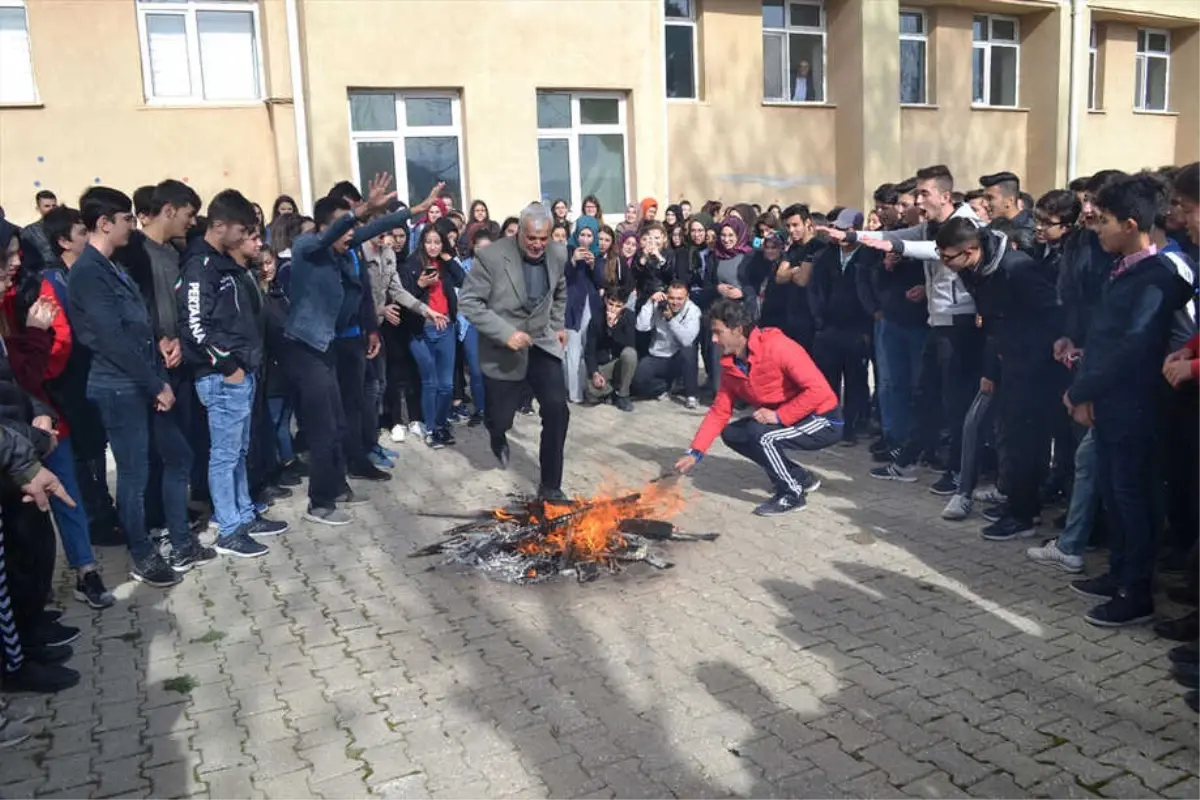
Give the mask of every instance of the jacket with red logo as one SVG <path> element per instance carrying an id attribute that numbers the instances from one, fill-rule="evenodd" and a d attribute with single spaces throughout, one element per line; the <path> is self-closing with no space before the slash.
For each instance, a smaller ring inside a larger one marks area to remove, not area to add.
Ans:
<path id="1" fill-rule="evenodd" d="M 725 355 L 721 360 L 720 388 L 691 445 L 692 450 L 703 454 L 720 434 L 731 417 L 735 401 L 741 399 L 754 408 L 775 409 L 783 425 L 792 426 L 809 415 L 832 412 L 838 405 L 838 398 L 805 349 L 777 328 L 754 328 L 747 342 L 748 373 L 735 363 L 733 356 Z"/>

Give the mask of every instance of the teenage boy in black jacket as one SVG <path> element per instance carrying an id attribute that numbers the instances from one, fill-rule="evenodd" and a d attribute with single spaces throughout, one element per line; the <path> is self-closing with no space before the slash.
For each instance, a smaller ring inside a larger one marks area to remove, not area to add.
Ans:
<path id="1" fill-rule="evenodd" d="M 264 535 L 282 533 L 288 525 L 257 518 L 249 493 L 246 458 L 250 441 L 250 428 L 257 376 L 262 360 L 262 337 L 252 307 L 254 301 L 243 279 L 244 269 L 229 253 L 240 246 L 257 225 L 253 205 L 236 190 L 224 190 L 210 200 L 205 235 L 192 241 L 186 252 L 176 293 L 184 360 L 193 367 L 197 395 L 207 410 L 210 444 L 208 481 L 218 533 L 214 548 L 220 553 L 245 558 L 266 555 L 267 547 L 249 537 L 253 534 Z"/>
<path id="2" fill-rule="evenodd" d="M 1191 289 L 1151 242 L 1150 233 L 1163 201 L 1160 182 L 1150 175 L 1118 177 L 1100 190 L 1094 201 L 1099 214 L 1096 230 L 1104 250 L 1120 258 L 1102 289 L 1098 305 L 1092 311 L 1087 348 L 1072 385 L 1062 399 L 1075 421 L 1093 429 L 1099 471 L 1098 484 L 1111 518 L 1109 573 L 1098 578 L 1073 582 L 1072 589 L 1085 596 L 1104 601 L 1084 615 L 1089 623 L 1104 627 L 1116 627 L 1148 621 L 1153 615 L 1152 581 L 1154 565 L 1156 515 L 1153 500 L 1155 488 L 1155 436 L 1160 395 L 1162 354 L 1166 351 L 1173 315 L 1187 300 Z"/>
<path id="3" fill-rule="evenodd" d="M 585 343 L 584 359 L 589 378 L 584 390 L 589 401 L 596 402 L 615 394 L 614 403 L 620 410 L 628 412 L 634 410 L 630 396 L 630 389 L 637 365 L 635 314 L 626 305 L 630 292 L 615 284 L 605 287 L 605 316 L 593 315 Z"/>
<path id="4" fill-rule="evenodd" d="M 1004 436 L 1004 474 L 1008 482 L 1008 513 L 982 530 L 983 539 L 1006 540 L 1035 534 L 1034 518 L 1040 514 L 1040 478 L 1045 469 L 1049 442 L 1049 422 L 1054 400 L 1052 376 L 1055 366 L 1052 347 L 1060 326 L 1054 273 L 1024 253 L 1010 248 L 1008 235 L 976 226 L 972 221 L 960 218 L 950 220 L 939 232 L 936 240 L 942 262 L 959 276 L 974 299 L 978 313 L 992 325 L 996 354 L 1000 361 L 1002 389 L 998 396 Z"/>

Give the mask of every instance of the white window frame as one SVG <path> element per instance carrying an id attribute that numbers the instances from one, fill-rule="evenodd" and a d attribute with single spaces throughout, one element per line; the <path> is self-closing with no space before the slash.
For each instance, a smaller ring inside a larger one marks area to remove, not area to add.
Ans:
<path id="1" fill-rule="evenodd" d="M 566 139 L 568 143 L 568 159 L 571 183 L 571 197 L 566 198 L 571 209 L 580 209 L 583 198 L 580 162 L 579 139 L 580 135 L 605 135 L 618 134 L 622 135 L 623 179 L 626 197 L 636 197 L 630 179 L 630 161 L 629 154 L 630 136 L 628 131 L 626 98 L 624 94 L 613 92 L 574 92 L 546 88 L 537 90 L 537 94 L 565 94 L 570 96 L 571 114 L 571 126 L 567 128 L 537 128 L 537 141 Z M 618 122 L 614 124 L 585 124 L 581 123 L 580 101 L 588 99 L 616 100 L 618 104 Z M 541 176 L 538 172 L 538 195 L 541 196 Z M 611 215 L 617 214 L 617 209 L 607 209 L 606 214 Z M 535 159 L 538 157 L 535 141 Z"/>
<path id="2" fill-rule="evenodd" d="M 1155 112 L 1167 112 L 1170 108 L 1171 42 L 1171 34 L 1168 29 L 1138 28 L 1135 59 L 1135 69 L 1141 80 L 1141 91 L 1139 96 L 1135 96 L 1134 109 L 1138 111 Z M 1147 80 L 1148 76 L 1148 64 L 1150 59 L 1162 59 L 1166 65 L 1163 108 L 1151 108 L 1146 105 L 1149 89 Z M 1165 37 L 1166 49 L 1162 51 L 1148 49 L 1150 35 L 1160 35 Z M 1138 82 L 1135 75 L 1135 88 Z"/>
<path id="3" fill-rule="evenodd" d="M 901 105 L 930 105 L 928 78 L 928 71 L 930 56 L 929 31 L 929 17 L 923 10 L 919 9 L 900 7 L 900 15 L 909 14 L 919 16 L 921 20 L 921 28 L 922 32 L 918 34 L 901 32 L 898 37 L 902 41 L 914 41 L 923 43 L 925 48 L 924 71 L 921 84 L 923 99 L 916 103 L 905 103 L 901 97 Z"/>
<path id="4" fill-rule="evenodd" d="M 699 100 L 700 94 L 699 50 L 697 18 L 697 4 L 700 0 L 688 0 L 689 17 L 685 18 L 665 16 L 665 0 L 664 1 L 664 27 L 672 27 L 689 28 L 692 42 L 692 78 L 694 94 L 690 97 L 667 97 L 669 102 L 694 102 Z M 664 59 L 665 57 L 665 29 L 664 31 Z M 664 82 L 664 92 L 666 92 L 666 87 Z"/>
<path id="5" fill-rule="evenodd" d="M 983 41 L 975 41 L 972 35 L 972 61 L 976 50 L 984 50 L 984 97 L 982 101 L 975 101 L 973 94 L 974 87 L 972 82 L 972 106 L 979 108 L 1020 108 L 1021 31 L 1019 18 L 1011 16 L 990 14 L 974 14 L 972 18 L 972 33 L 976 17 L 987 19 L 987 39 Z M 1016 53 L 1014 84 L 1014 102 L 1011 106 L 992 103 L 991 90 L 992 50 L 999 47 L 1014 49 Z M 1014 27 L 1014 40 L 993 40 L 993 27 L 997 21 L 1011 23 Z"/>
<path id="6" fill-rule="evenodd" d="M 762 26 L 762 34 L 781 34 L 783 38 L 783 55 L 781 67 L 784 71 L 783 85 L 789 99 L 763 98 L 765 104 L 806 106 L 829 104 L 828 85 L 828 29 L 827 10 L 824 0 L 784 0 L 784 27 L 780 28 Z M 821 37 L 822 47 L 822 76 L 821 99 L 801 101 L 790 99 L 793 92 L 795 77 L 791 72 L 790 46 L 792 33 Z M 792 6 L 806 6 L 819 8 L 820 17 L 820 28 L 790 25 Z M 765 75 L 766 63 L 763 67 Z"/>
<path id="7" fill-rule="evenodd" d="M 1100 110 L 1098 98 L 1100 78 L 1099 65 L 1099 35 L 1096 23 L 1093 22 L 1090 27 L 1088 54 L 1088 69 L 1089 81 L 1087 101 L 1087 110 L 1092 111 Z"/>
<path id="8" fill-rule="evenodd" d="M 406 138 L 420 138 L 453 136 L 457 137 L 460 191 L 459 203 L 470 203 L 464 157 L 464 141 L 461 112 L 461 100 L 458 92 L 438 90 L 368 89 L 348 89 L 347 96 L 347 116 L 350 133 L 350 149 L 353 180 L 357 182 L 360 176 L 358 143 L 392 143 L 395 172 L 392 186 L 399 191 L 401 198 L 410 205 L 421 202 L 425 197 L 404 197 L 408 190 L 406 148 Z M 397 131 L 354 131 L 350 96 L 357 94 L 393 95 L 395 104 Z M 451 126 L 408 126 L 404 102 L 410 99 L 416 100 L 431 99 L 449 99 L 451 103 Z M 365 192 L 368 187 L 359 185 L 360 191 Z"/>
<path id="9" fill-rule="evenodd" d="M 40 102 L 36 78 L 33 65 L 32 42 L 32 34 L 30 30 L 28 10 L 26 0 L 0 0 L 0 8 L 13 8 L 21 10 L 24 16 L 26 40 L 26 55 L 29 60 L 29 95 L 24 97 L 17 97 L 7 100 L 0 98 L 0 106 L 7 105 L 34 105 Z"/>
<path id="10" fill-rule="evenodd" d="M 266 77 L 262 39 L 261 18 L 258 0 L 184 0 L 180 2 L 159 2 L 155 0 L 135 0 L 143 77 L 143 92 L 148 105 L 254 105 L 264 101 Z M 257 92 L 254 98 L 221 99 L 204 97 L 204 84 L 196 13 L 207 11 L 251 13 L 254 32 Z M 147 14 L 172 14 L 184 17 L 188 48 L 189 68 L 192 93 L 186 97 L 156 97 L 154 93 L 152 68 L 146 19 Z"/>

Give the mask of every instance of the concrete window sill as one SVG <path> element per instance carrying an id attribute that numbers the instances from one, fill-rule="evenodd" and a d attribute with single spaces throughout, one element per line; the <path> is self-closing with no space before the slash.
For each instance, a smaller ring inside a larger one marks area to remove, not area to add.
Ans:
<path id="1" fill-rule="evenodd" d="M 266 105 L 268 101 L 260 99 L 247 101 L 215 101 L 211 102 L 199 101 L 165 102 L 150 101 L 138 106 L 138 110 L 148 111 L 155 110 L 203 110 L 262 107 Z"/>
<path id="2" fill-rule="evenodd" d="M 804 109 L 806 108 L 823 109 L 832 109 L 837 107 L 836 104 L 825 102 L 797 102 L 777 100 L 763 100 L 761 104 L 765 107 L 774 107 Z"/>
<path id="3" fill-rule="evenodd" d="M 900 106 L 902 109 L 925 110 L 939 110 L 940 106 L 935 103 L 901 103 Z"/>
<path id="4" fill-rule="evenodd" d="M 1181 112 L 1170 110 L 1160 110 L 1138 109 L 1134 108 L 1132 112 L 1136 115 L 1178 117 Z"/>
<path id="5" fill-rule="evenodd" d="M 1000 106 L 976 104 L 972 104 L 971 109 L 975 111 L 989 111 L 1006 112 L 1029 113 L 1030 109 L 1026 107 L 1020 107 Z"/>
<path id="6" fill-rule="evenodd" d="M 37 101 L 31 101 L 29 102 L 22 102 L 0 103 L 0 110 L 40 109 L 44 109 L 45 107 L 44 103 Z"/>

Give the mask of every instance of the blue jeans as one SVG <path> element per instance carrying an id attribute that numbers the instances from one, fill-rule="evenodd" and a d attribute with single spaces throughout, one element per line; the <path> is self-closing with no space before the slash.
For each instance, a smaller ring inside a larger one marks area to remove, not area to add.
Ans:
<path id="1" fill-rule="evenodd" d="M 90 540 L 90 530 L 88 520 L 76 474 L 73 450 L 69 437 L 60 440 L 54 450 L 43 458 L 44 465 L 57 476 L 65 491 L 76 502 L 76 507 L 70 507 L 56 497 L 51 496 L 51 508 L 69 566 L 76 569 L 93 565 L 96 561 Z"/>
<path id="2" fill-rule="evenodd" d="M 453 373 L 455 358 L 455 330 L 452 325 L 440 330 L 429 323 L 420 336 L 414 336 L 410 342 L 410 350 L 418 366 L 421 378 L 422 394 L 422 405 L 426 430 L 431 433 L 447 426 L 449 410 L 453 393 Z"/>
<path id="3" fill-rule="evenodd" d="M 188 484 L 193 454 L 186 437 L 173 417 L 153 410 L 152 401 L 141 388 L 88 383 L 87 395 L 97 406 L 107 433 L 117 468 L 117 513 L 128 540 L 131 557 L 139 565 L 155 552 L 146 527 L 145 495 L 149 477 L 150 433 L 153 428 L 156 452 L 163 464 L 162 495 L 164 514 L 173 548 L 182 551 L 191 547 L 188 519 Z"/>
<path id="4" fill-rule="evenodd" d="M 227 382 L 221 374 L 211 374 L 196 379 L 197 395 L 207 410 L 211 446 L 209 460 L 209 485 L 213 506 L 213 516 L 218 525 L 220 537 L 230 537 L 241 527 L 255 521 L 255 509 L 249 493 L 246 458 L 249 448 L 255 381 L 254 374 L 247 374 L 240 383 Z"/>
<path id="5" fill-rule="evenodd" d="M 1098 501 L 1097 474 L 1097 455 L 1093 430 L 1088 430 L 1076 449 L 1074 461 L 1074 483 L 1067 515 L 1066 526 L 1057 539 L 1057 547 L 1065 554 L 1083 556 L 1091 536 Z"/>
<path id="6" fill-rule="evenodd" d="M 482 413 L 485 407 L 485 394 L 483 376 L 479 360 L 478 333 L 477 329 L 471 324 L 466 330 L 462 338 L 462 342 L 469 378 L 471 395 L 476 410 Z"/>
<path id="7" fill-rule="evenodd" d="M 922 353 L 929 330 L 927 327 L 907 328 L 885 319 L 876 324 L 876 345 L 880 384 L 879 391 L 881 421 L 884 437 L 896 447 L 907 442 L 912 434 L 913 422 L 912 406 L 921 365 Z"/>
<path id="8" fill-rule="evenodd" d="M 268 397 L 268 403 L 269 411 L 276 438 L 280 463 L 289 463 L 295 459 L 295 455 L 291 432 L 291 423 L 293 416 L 291 397 Z"/>

